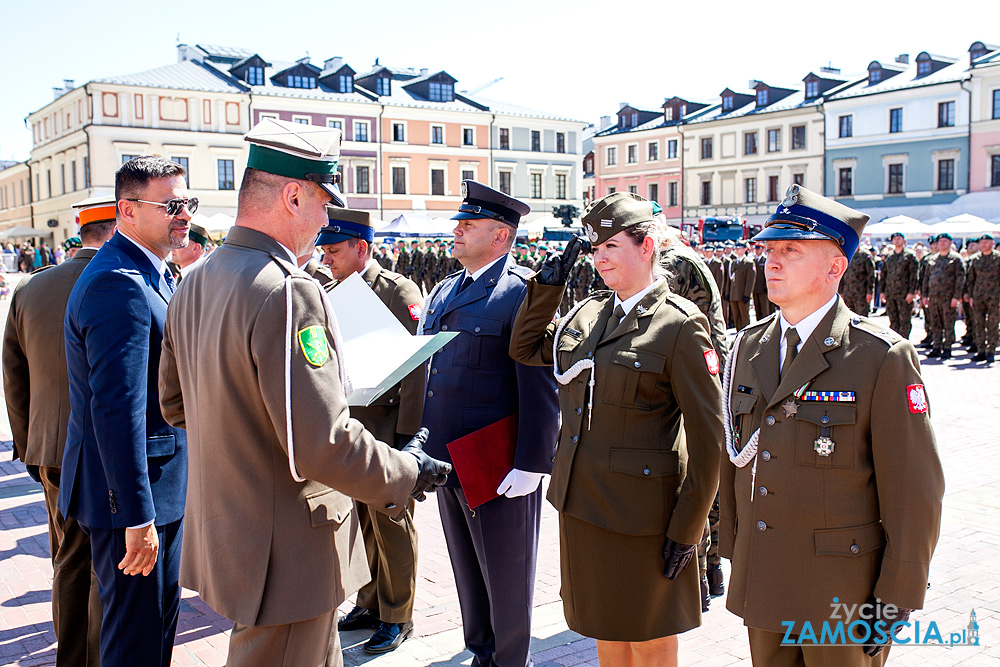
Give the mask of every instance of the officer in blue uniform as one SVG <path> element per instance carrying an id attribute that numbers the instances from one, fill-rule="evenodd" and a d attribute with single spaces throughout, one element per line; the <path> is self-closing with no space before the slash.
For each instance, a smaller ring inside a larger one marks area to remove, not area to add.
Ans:
<path id="1" fill-rule="evenodd" d="M 517 413 L 518 429 L 513 468 L 497 489 L 498 497 L 470 510 L 456 474 L 438 492 L 438 504 L 460 601 L 466 645 L 474 655 L 474 667 L 524 667 L 531 664 L 529 653 L 532 602 L 541 502 L 541 480 L 551 469 L 558 428 L 557 394 L 551 367 L 516 364 L 508 353 L 513 320 L 523 300 L 530 270 L 517 265 L 510 253 L 519 219 L 530 211 L 525 204 L 475 181 L 462 181 L 464 201 L 455 219 L 453 255 L 465 268 L 444 278 L 428 296 L 421 322 L 422 332 L 457 331 L 459 335 L 429 360 L 422 424 L 431 431 L 425 450 L 432 457 L 451 462 L 446 444 Z"/>

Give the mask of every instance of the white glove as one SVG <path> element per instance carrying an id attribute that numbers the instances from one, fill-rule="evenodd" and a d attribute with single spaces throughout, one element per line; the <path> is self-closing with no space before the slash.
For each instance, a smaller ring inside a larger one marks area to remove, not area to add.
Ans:
<path id="1" fill-rule="evenodd" d="M 513 468 L 506 476 L 497 489 L 497 494 L 512 498 L 527 495 L 533 492 L 538 488 L 545 473 L 523 471 Z"/>

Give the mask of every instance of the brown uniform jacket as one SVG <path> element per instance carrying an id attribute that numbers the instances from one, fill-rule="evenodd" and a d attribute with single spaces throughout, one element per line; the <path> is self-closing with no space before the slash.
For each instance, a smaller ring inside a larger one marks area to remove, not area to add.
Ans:
<path id="1" fill-rule="evenodd" d="M 605 292 L 588 301 L 566 326 L 559 340 L 559 370 L 563 372 L 582 359 L 593 358 L 596 364 L 592 420 L 588 430 L 588 370 L 558 389 L 562 422 L 547 498 L 557 510 L 614 532 L 636 535 L 665 534 L 677 543 L 698 543 L 717 490 L 722 437 L 721 392 L 717 365 L 714 375 L 706 364 L 706 356 L 715 357 L 705 316 L 691 302 L 671 294 L 665 280 L 649 291 L 608 337 L 601 339 L 614 307 L 614 292 Z M 562 297 L 562 288 L 539 285 L 529 278 L 527 295 L 518 313 L 511 336 L 511 356 L 524 364 L 550 365 L 556 324 L 551 319 Z"/>
<path id="2" fill-rule="evenodd" d="M 781 621 L 811 622 L 817 628 L 830 619 L 832 598 L 847 604 L 863 604 L 872 596 L 907 609 L 922 608 L 932 554 L 938 538 L 944 482 L 915 349 L 902 337 L 850 312 L 840 299 L 819 324 L 779 383 L 780 324 L 777 313 L 748 328 L 740 344 L 733 371 L 730 412 L 742 446 L 760 428 L 755 477 L 752 461 L 740 469 L 724 457 L 720 482 L 720 553 L 733 561 L 726 608 L 743 618 L 747 626 L 775 632 L 784 631 Z M 782 406 L 806 382 L 810 391 L 854 392 L 854 402 L 797 401 L 796 413 L 789 418 Z M 814 450 L 814 442 L 825 433 L 835 442 L 833 454 L 824 458 Z"/>
<path id="3" fill-rule="evenodd" d="M 96 248 L 81 248 L 73 258 L 57 266 L 41 269 L 20 281 L 13 293 L 4 335 L 3 356 L 3 377 L 5 394 L 14 447 L 14 458 L 23 460 L 25 464 L 61 468 L 70 410 L 68 378 L 64 339 L 64 317 L 69 296 L 78 278 L 96 252 Z"/>
<path id="4" fill-rule="evenodd" d="M 756 280 L 756 266 L 748 253 L 742 259 L 734 258 L 729 268 L 730 285 L 729 296 L 729 301 L 741 301 L 752 296 Z"/>
<path id="5" fill-rule="evenodd" d="M 411 437 L 419 430 L 422 416 L 425 368 L 421 365 L 394 387 L 385 392 L 371 406 L 354 408 L 351 415 L 359 421 L 379 440 L 394 446 L 397 435 Z M 407 329 L 411 334 L 416 334 L 424 299 L 415 283 L 399 274 L 384 269 L 375 261 L 362 274 L 363 279 L 392 313 Z"/>
<path id="6" fill-rule="evenodd" d="M 228 618 L 248 626 L 285 624 L 316 617 L 332 610 L 370 578 L 351 496 L 375 508 L 401 512 L 417 478 L 416 460 L 379 442 L 349 415 L 332 334 L 333 322 L 326 316 L 320 285 L 290 264 L 283 248 L 266 234 L 236 225 L 203 267 L 185 279 L 171 301 L 164 330 L 159 383 L 161 409 L 168 423 L 188 429 L 189 477 L 180 580 L 182 585 L 199 592 L 208 604 Z M 291 300 L 290 396 L 286 405 L 285 348 L 289 292 Z M 286 436 L 288 408 L 291 412 L 293 457 Z M 305 482 L 294 481 L 290 468 L 290 459 Z"/>

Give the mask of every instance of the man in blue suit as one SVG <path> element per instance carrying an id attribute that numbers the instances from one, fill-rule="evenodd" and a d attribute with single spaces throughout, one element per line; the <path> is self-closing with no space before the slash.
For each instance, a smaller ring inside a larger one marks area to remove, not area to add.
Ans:
<path id="1" fill-rule="evenodd" d="M 101 248 L 81 275 L 70 296 L 65 319 L 65 338 L 70 394 L 70 414 L 58 506 L 63 515 L 75 518 L 90 535 L 93 561 L 104 615 L 100 644 L 102 666 L 169 666 L 179 609 L 178 573 L 187 476 L 187 451 L 184 431 L 167 425 L 160 412 L 157 383 L 163 324 L 174 287 L 165 259 L 172 249 L 187 245 L 190 216 L 197 207 L 197 200 L 187 198 L 183 167 L 158 156 L 142 156 L 126 162 L 116 173 L 117 233 Z"/>
<path id="2" fill-rule="evenodd" d="M 531 210 L 525 204 L 475 181 L 462 181 L 464 201 L 457 216 L 453 255 L 466 268 L 445 278 L 427 297 L 421 325 L 424 332 L 457 331 L 459 335 L 429 360 L 422 424 L 431 431 L 424 451 L 435 458 L 452 462 L 446 444 L 517 413 L 518 428 L 513 468 L 496 491 L 499 496 L 471 510 L 455 475 L 438 492 L 438 505 L 458 590 L 466 645 L 475 656 L 472 664 L 477 667 L 524 667 L 532 664 L 529 653 L 532 602 L 541 504 L 541 480 L 551 469 L 558 429 L 558 409 L 556 387 L 551 367 L 530 367 L 515 362 L 509 355 L 511 327 L 526 292 L 526 278 L 534 272 L 516 265 L 509 254 L 520 218 Z"/>

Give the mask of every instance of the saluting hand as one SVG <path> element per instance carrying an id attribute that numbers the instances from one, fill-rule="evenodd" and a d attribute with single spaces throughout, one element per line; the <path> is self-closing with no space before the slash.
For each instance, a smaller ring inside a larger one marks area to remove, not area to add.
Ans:
<path id="1" fill-rule="evenodd" d="M 564 250 L 560 253 L 552 253 L 548 255 L 535 277 L 536 282 L 541 285 L 558 286 L 565 286 L 567 278 L 583 247 L 583 243 L 590 243 L 574 235 L 568 242 Z"/>
<path id="2" fill-rule="evenodd" d="M 127 528 L 125 534 L 126 555 L 118 565 L 118 568 L 128 575 L 140 575 L 147 576 L 152 571 L 158 556 L 158 536 L 154 523 L 142 528 Z"/>

